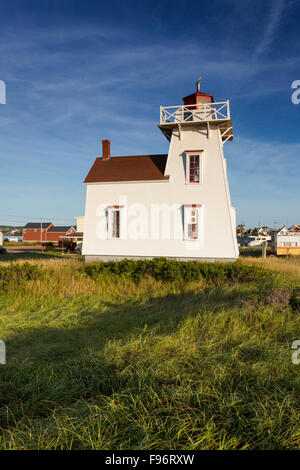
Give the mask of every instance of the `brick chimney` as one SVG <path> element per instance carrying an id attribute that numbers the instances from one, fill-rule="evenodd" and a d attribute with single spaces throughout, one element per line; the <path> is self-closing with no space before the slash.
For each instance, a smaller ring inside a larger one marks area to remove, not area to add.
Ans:
<path id="1" fill-rule="evenodd" d="M 102 140 L 102 160 L 109 160 L 110 158 L 110 140 Z"/>

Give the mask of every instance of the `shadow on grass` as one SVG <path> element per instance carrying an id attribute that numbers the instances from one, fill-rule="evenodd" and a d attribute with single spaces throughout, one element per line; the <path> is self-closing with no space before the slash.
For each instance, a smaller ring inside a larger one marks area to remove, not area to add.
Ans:
<path id="1" fill-rule="evenodd" d="M 46 363 L 51 364 L 55 368 L 63 364 L 65 360 L 74 359 L 89 350 L 100 354 L 108 342 L 115 340 L 127 341 L 130 336 L 142 333 L 147 327 L 147 334 L 172 334 L 177 330 L 180 323 L 189 317 L 205 311 L 216 313 L 222 311 L 229 312 L 236 307 L 241 307 L 241 300 L 253 295 L 259 296 L 261 286 L 257 286 L 249 291 L 248 286 L 243 290 L 228 289 L 214 286 L 199 292 L 187 292 L 157 297 L 151 297 L 148 301 L 138 300 L 130 300 L 120 304 L 118 299 L 114 302 L 99 300 L 99 304 L 94 307 L 81 309 L 75 316 L 76 326 L 68 328 L 61 326 L 56 328 L 50 327 L 23 329 L 18 333 L 7 338 L 8 360 L 15 358 L 21 362 L 29 360 L 37 365 Z M 57 315 L 58 325 L 61 319 L 70 312 L 71 306 L 67 304 L 62 306 L 59 312 L 56 306 L 54 310 Z M 40 311 L 41 316 L 51 312 Z"/>
<path id="2" fill-rule="evenodd" d="M 97 310 L 83 309 L 79 314 L 78 325 L 70 328 L 58 327 L 22 329 L 15 334 L 5 338 L 7 353 L 7 365 L 0 369 L 0 425 L 7 421 L 6 406 L 10 408 L 12 415 L 12 421 L 23 416 L 47 416 L 55 406 L 68 406 L 76 400 L 92 398 L 99 394 L 109 395 L 123 387 L 128 378 L 104 357 L 104 348 L 110 342 L 116 340 L 124 344 L 132 337 L 173 334 L 178 328 L 179 323 L 190 315 L 194 315 L 203 309 L 203 295 L 187 295 L 181 294 L 158 298 L 153 298 L 146 302 L 134 301 L 118 304 L 102 301 Z M 138 379 L 135 374 L 133 380 L 136 388 Z M 63 317 L 65 311 L 63 307 L 60 313 Z M 128 354 L 129 363 L 133 360 Z"/>

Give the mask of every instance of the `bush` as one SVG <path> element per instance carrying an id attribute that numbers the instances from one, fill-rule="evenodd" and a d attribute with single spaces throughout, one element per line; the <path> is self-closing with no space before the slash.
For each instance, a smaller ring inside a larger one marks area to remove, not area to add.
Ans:
<path id="1" fill-rule="evenodd" d="M 8 290 L 10 288 L 15 288 L 19 286 L 25 282 L 29 280 L 34 280 L 40 277 L 41 273 L 37 266 L 29 263 L 22 264 L 11 264 L 7 266 L 0 267 L 0 292 Z"/>
<path id="2" fill-rule="evenodd" d="M 51 242 L 46 242 L 48 243 L 43 243 L 42 245 L 44 248 L 46 252 L 52 252 L 56 250 L 56 249 L 53 243 Z"/>
<path id="3" fill-rule="evenodd" d="M 272 274 L 260 267 L 243 265 L 239 263 L 232 264 L 226 263 L 202 263 L 195 261 L 182 261 L 170 260 L 166 258 L 155 258 L 150 260 L 131 260 L 125 259 L 119 262 L 113 262 L 115 261 L 92 263 L 85 266 L 80 271 L 95 279 L 103 274 L 108 273 L 132 279 L 137 281 L 147 275 L 151 276 L 157 280 L 166 281 L 192 281 L 202 279 L 214 281 L 219 280 L 229 280 L 237 282 L 244 281 L 244 282 L 265 279 L 272 276 Z"/>
<path id="4" fill-rule="evenodd" d="M 291 297 L 290 302 L 291 305 L 293 310 L 296 311 L 300 311 L 300 290 L 299 288 L 295 288 L 293 292 Z"/>

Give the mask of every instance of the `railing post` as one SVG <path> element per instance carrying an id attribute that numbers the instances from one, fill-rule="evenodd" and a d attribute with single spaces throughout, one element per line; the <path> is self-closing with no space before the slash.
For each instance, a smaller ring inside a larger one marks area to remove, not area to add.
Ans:
<path id="1" fill-rule="evenodd" d="M 227 100 L 227 114 L 229 120 L 230 118 L 230 111 L 229 100 Z"/>
<path id="2" fill-rule="evenodd" d="M 162 124 L 162 106 L 160 106 L 160 124 Z"/>

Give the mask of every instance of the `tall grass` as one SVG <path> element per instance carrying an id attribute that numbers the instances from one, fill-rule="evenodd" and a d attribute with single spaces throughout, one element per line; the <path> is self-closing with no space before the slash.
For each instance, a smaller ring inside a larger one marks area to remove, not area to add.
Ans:
<path id="1" fill-rule="evenodd" d="M 38 267 L 44 274 L 38 278 L 5 290 L 0 295 L 0 336 L 7 344 L 7 365 L 0 368 L 0 448 L 6 449 L 300 449 L 299 412 L 299 367 L 291 362 L 291 342 L 299 337 L 300 314 L 289 306 L 289 294 L 298 284 L 298 278 L 285 273 L 246 282 L 226 280 L 212 282 L 205 278 L 190 282 L 163 282 L 146 275 L 138 282 L 107 273 L 94 279 L 82 273 L 80 260 L 46 259 L 38 261 Z M 36 265 L 36 259 L 28 262 Z M 0 264 L 7 266 L 10 261 Z"/>
<path id="2" fill-rule="evenodd" d="M 243 264 L 250 265 L 260 266 L 270 270 L 295 276 L 300 279 L 300 257 L 296 256 L 290 256 L 282 257 L 270 256 L 265 259 L 260 257 L 244 257 L 239 259 Z"/>

